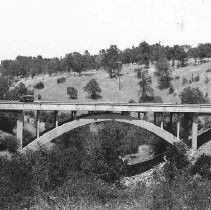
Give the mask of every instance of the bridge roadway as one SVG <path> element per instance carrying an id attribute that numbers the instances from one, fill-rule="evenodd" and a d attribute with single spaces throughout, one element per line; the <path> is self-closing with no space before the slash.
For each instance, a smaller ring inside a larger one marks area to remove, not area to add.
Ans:
<path id="1" fill-rule="evenodd" d="M 121 111 L 140 112 L 153 112 L 184 113 L 188 113 L 186 112 L 192 113 L 203 114 L 201 115 L 211 114 L 211 104 L 180 104 L 146 103 L 113 103 L 109 102 L 101 103 L 103 102 L 97 103 L 74 103 L 59 101 L 41 101 L 29 102 L 7 101 L 0 101 L 0 110 L 17 110 L 15 111 L 22 110 L 55 111 L 108 111 L 117 112 Z"/>

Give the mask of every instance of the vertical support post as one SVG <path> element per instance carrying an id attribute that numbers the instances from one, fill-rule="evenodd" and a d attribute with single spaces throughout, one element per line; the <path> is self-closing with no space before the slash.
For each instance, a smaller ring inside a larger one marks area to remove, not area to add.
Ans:
<path id="1" fill-rule="evenodd" d="M 170 123 L 172 129 L 172 127 L 173 115 L 173 113 L 170 113 Z"/>
<path id="2" fill-rule="evenodd" d="M 138 119 L 140 119 L 140 112 L 138 112 Z"/>
<path id="3" fill-rule="evenodd" d="M 23 133 L 24 117 L 23 111 L 19 111 L 17 117 L 17 127 L 16 136 L 18 140 L 18 146 L 20 150 L 22 149 Z"/>
<path id="4" fill-rule="evenodd" d="M 192 132 L 192 147 L 193 151 L 196 151 L 197 149 L 197 142 L 198 128 L 198 116 L 199 115 L 195 114 L 193 116 Z"/>
<path id="5" fill-rule="evenodd" d="M 170 127 L 169 132 L 172 133 L 173 131 L 173 113 L 170 113 Z"/>
<path id="6" fill-rule="evenodd" d="M 154 123 L 156 126 L 156 117 L 157 113 L 155 111 L 154 113 Z"/>
<path id="7" fill-rule="evenodd" d="M 58 127 L 58 111 L 56 109 L 54 112 L 54 127 Z"/>
<path id="8" fill-rule="evenodd" d="M 180 114 L 178 114 L 177 117 L 177 138 L 180 138 Z"/>
<path id="9" fill-rule="evenodd" d="M 164 120 L 163 113 L 161 113 L 161 122 L 160 126 L 163 130 L 164 124 Z"/>
<path id="10" fill-rule="evenodd" d="M 71 115 L 72 120 L 76 120 L 77 116 L 77 111 L 73 111 L 72 110 Z"/>
<path id="11" fill-rule="evenodd" d="M 143 120 L 147 120 L 147 112 L 144 112 Z"/>
<path id="12" fill-rule="evenodd" d="M 37 116 L 36 121 L 36 136 L 38 139 L 40 132 L 40 110 L 37 110 L 37 114 L 36 118 Z"/>

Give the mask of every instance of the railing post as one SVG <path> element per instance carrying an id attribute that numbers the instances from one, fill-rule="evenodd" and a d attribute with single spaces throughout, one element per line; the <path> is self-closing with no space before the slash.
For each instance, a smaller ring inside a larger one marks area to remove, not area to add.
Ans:
<path id="1" fill-rule="evenodd" d="M 37 110 L 37 114 L 36 123 L 36 136 L 38 139 L 40 132 L 40 110 Z"/>
<path id="2" fill-rule="evenodd" d="M 24 120 L 24 116 L 23 111 L 18 111 L 17 120 L 17 127 L 16 136 L 18 140 L 18 145 L 19 149 L 22 149 L 23 133 Z"/>
<path id="3" fill-rule="evenodd" d="M 56 109 L 54 112 L 54 127 L 58 127 L 58 111 Z"/>
<path id="4" fill-rule="evenodd" d="M 192 147 L 193 151 L 196 151 L 197 149 L 197 142 L 198 128 L 198 116 L 197 114 L 193 114 L 193 118 L 192 131 Z"/>

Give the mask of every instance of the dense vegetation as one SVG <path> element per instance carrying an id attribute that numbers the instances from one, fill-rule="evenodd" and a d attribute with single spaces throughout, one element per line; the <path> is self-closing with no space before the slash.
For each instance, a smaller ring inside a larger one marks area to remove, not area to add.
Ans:
<path id="1" fill-rule="evenodd" d="M 166 157 L 167 161 L 161 169 L 157 168 L 150 176 L 150 181 L 143 180 L 133 187 L 127 187 L 123 185 L 122 179 L 125 173 L 126 165 L 119 157 L 129 153 L 137 152 L 137 145 L 156 142 L 152 135 L 137 128 L 122 124 L 112 123 L 107 123 L 103 126 L 98 124 L 99 132 L 89 133 L 88 128 L 83 128 L 73 131 L 54 141 L 59 146 L 50 151 L 44 149 L 34 152 L 29 151 L 25 154 L 21 153 L 16 153 L 9 159 L 2 157 L 0 160 L 0 186 L 1 190 L 0 199 L 0 206 L 4 209 L 17 209 L 28 208 L 32 206 L 36 206 L 42 209 L 49 208 L 64 207 L 74 209 L 80 208 L 85 209 L 163 209 L 167 208 L 180 209 L 184 208 L 191 209 L 208 209 L 211 204 L 209 197 L 210 195 L 210 173 L 208 169 L 211 163 L 210 157 L 204 156 L 197 160 L 195 164 L 191 164 L 185 155 L 186 149 L 180 146 L 174 147 L 167 147 Z"/>
<path id="2" fill-rule="evenodd" d="M 184 45 L 164 46 L 159 43 L 154 44 L 150 45 L 144 41 L 139 44 L 139 46 L 125 49 L 125 50 L 120 51 L 116 45 L 111 45 L 110 48 L 100 50 L 99 54 L 95 55 L 91 55 L 87 50 L 82 54 L 75 52 L 67 54 L 62 58 L 44 58 L 40 55 L 36 57 L 17 56 L 15 60 L 1 60 L 0 71 L 3 76 L 7 76 L 13 78 L 17 76 L 22 77 L 31 76 L 33 77 L 39 74 L 52 74 L 57 72 L 70 71 L 76 72 L 80 74 L 88 69 L 97 69 L 103 67 L 108 73 L 111 78 L 117 75 L 121 69 L 121 64 L 137 63 L 142 64 L 148 67 L 150 63 L 158 62 L 161 57 L 163 57 L 170 61 L 173 68 L 178 67 L 183 67 L 187 65 L 187 60 L 190 58 L 194 58 L 196 63 L 198 59 L 202 63 L 205 58 L 211 58 L 211 43 L 200 44 L 196 47 L 192 48 L 192 47 L 188 45 Z M 175 61 L 179 61 L 176 65 Z"/>

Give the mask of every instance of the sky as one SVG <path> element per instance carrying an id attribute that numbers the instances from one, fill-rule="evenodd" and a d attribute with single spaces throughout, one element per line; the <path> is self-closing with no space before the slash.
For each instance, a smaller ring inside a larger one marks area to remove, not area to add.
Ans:
<path id="1" fill-rule="evenodd" d="M 7 59 L 15 59 L 17 55 L 34 56 L 41 55 L 44 57 L 63 57 L 68 53 L 76 51 L 82 53 L 86 50 L 93 54 L 98 52 L 104 48 L 108 48 L 111 44 L 115 44 L 122 50 L 128 47 L 137 46 L 142 41 L 146 41 L 150 44 L 156 43 L 160 41 L 164 45 L 187 44 L 195 46 L 199 43 L 211 42 L 211 0 L 0 0 L 0 60 Z"/>

